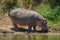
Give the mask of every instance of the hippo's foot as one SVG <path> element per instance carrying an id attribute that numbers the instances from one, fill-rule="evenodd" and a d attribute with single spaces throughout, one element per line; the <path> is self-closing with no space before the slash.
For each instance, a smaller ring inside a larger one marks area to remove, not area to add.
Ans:
<path id="1" fill-rule="evenodd" d="M 33 30 L 33 33 L 38 32 L 35 30 Z"/>
<path id="2" fill-rule="evenodd" d="M 19 27 L 15 26 L 12 28 L 15 29 L 16 32 L 18 29 L 18 28 Z"/>

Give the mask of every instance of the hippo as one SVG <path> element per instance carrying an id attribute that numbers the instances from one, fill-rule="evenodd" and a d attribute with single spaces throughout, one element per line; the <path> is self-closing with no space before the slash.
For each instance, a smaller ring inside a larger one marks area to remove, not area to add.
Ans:
<path id="1" fill-rule="evenodd" d="M 12 10 L 8 13 L 8 14 L 10 18 L 12 21 L 13 26 L 16 27 L 17 27 L 17 24 L 23 26 L 28 26 L 28 33 L 31 32 L 31 31 L 32 26 L 35 33 L 36 31 L 36 26 L 42 27 L 41 28 L 42 32 L 48 32 L 47 22 L 45 18 L 41 15 L 35 11 L 22 8 L 17 8 Z"/>

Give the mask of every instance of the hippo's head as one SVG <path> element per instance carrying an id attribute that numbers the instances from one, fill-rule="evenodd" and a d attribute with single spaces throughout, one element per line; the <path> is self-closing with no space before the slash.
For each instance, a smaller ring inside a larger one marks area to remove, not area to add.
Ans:
<path id="1" fill-rule="evenodd" d="M 38 26 L 41 27 L 42 31 L 44 32 L 48 32 L 47 21 L 45 20 L 39 20 L 38 22 Z"/>
<path id="2" fill-rule="evenodd" d="M 41 20 L 41 27 L 43 32 L 48 32 L 47 21 L 45 20 Z"/>

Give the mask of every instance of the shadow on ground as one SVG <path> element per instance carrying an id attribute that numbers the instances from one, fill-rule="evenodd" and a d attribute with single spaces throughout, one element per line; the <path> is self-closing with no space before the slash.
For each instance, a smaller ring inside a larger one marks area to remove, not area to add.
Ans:
<path id="1" fill-rule="evenodd" d="M 28 32 L 28 29 L 20 28 L 16 27 L 18 28 L 13 28 L 15 27 L 12 28 L 10 29 L 16 32 Z M 37 30 L 36 30 L 36 32 L 41 33 L 40 29 L 39 31 Z M 32 33 L 34 30 L 31 30 Z"/>

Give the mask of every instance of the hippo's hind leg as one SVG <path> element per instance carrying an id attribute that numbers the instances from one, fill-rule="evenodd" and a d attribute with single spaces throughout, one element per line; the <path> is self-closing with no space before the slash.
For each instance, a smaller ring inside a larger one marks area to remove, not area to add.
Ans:
<path id="1" fill-rule="evenodd" d="M 16 31 L 18 31 L 18 28 L 17 23 L 13 22 L 13 29 Z"/>
<path id="2" fill-rule="evenodd" d="M 15 29 L 16 27 L 17 29 L 17 23 L 13 20 L 12 19 L 12 23 Z"/>
<path id="3" fill-rule="evenodd" d="M 16 19 L 15 21 L 11 16 L 12 26 L 13 24 L 14 28 L 18 28 L 17 27 Z"/>
<path id="4" fill-rule="evenodd" d="M 13 23 L 13 25 L 16 29 L 17 28 L 17 24 L 15 23 Z"/>

